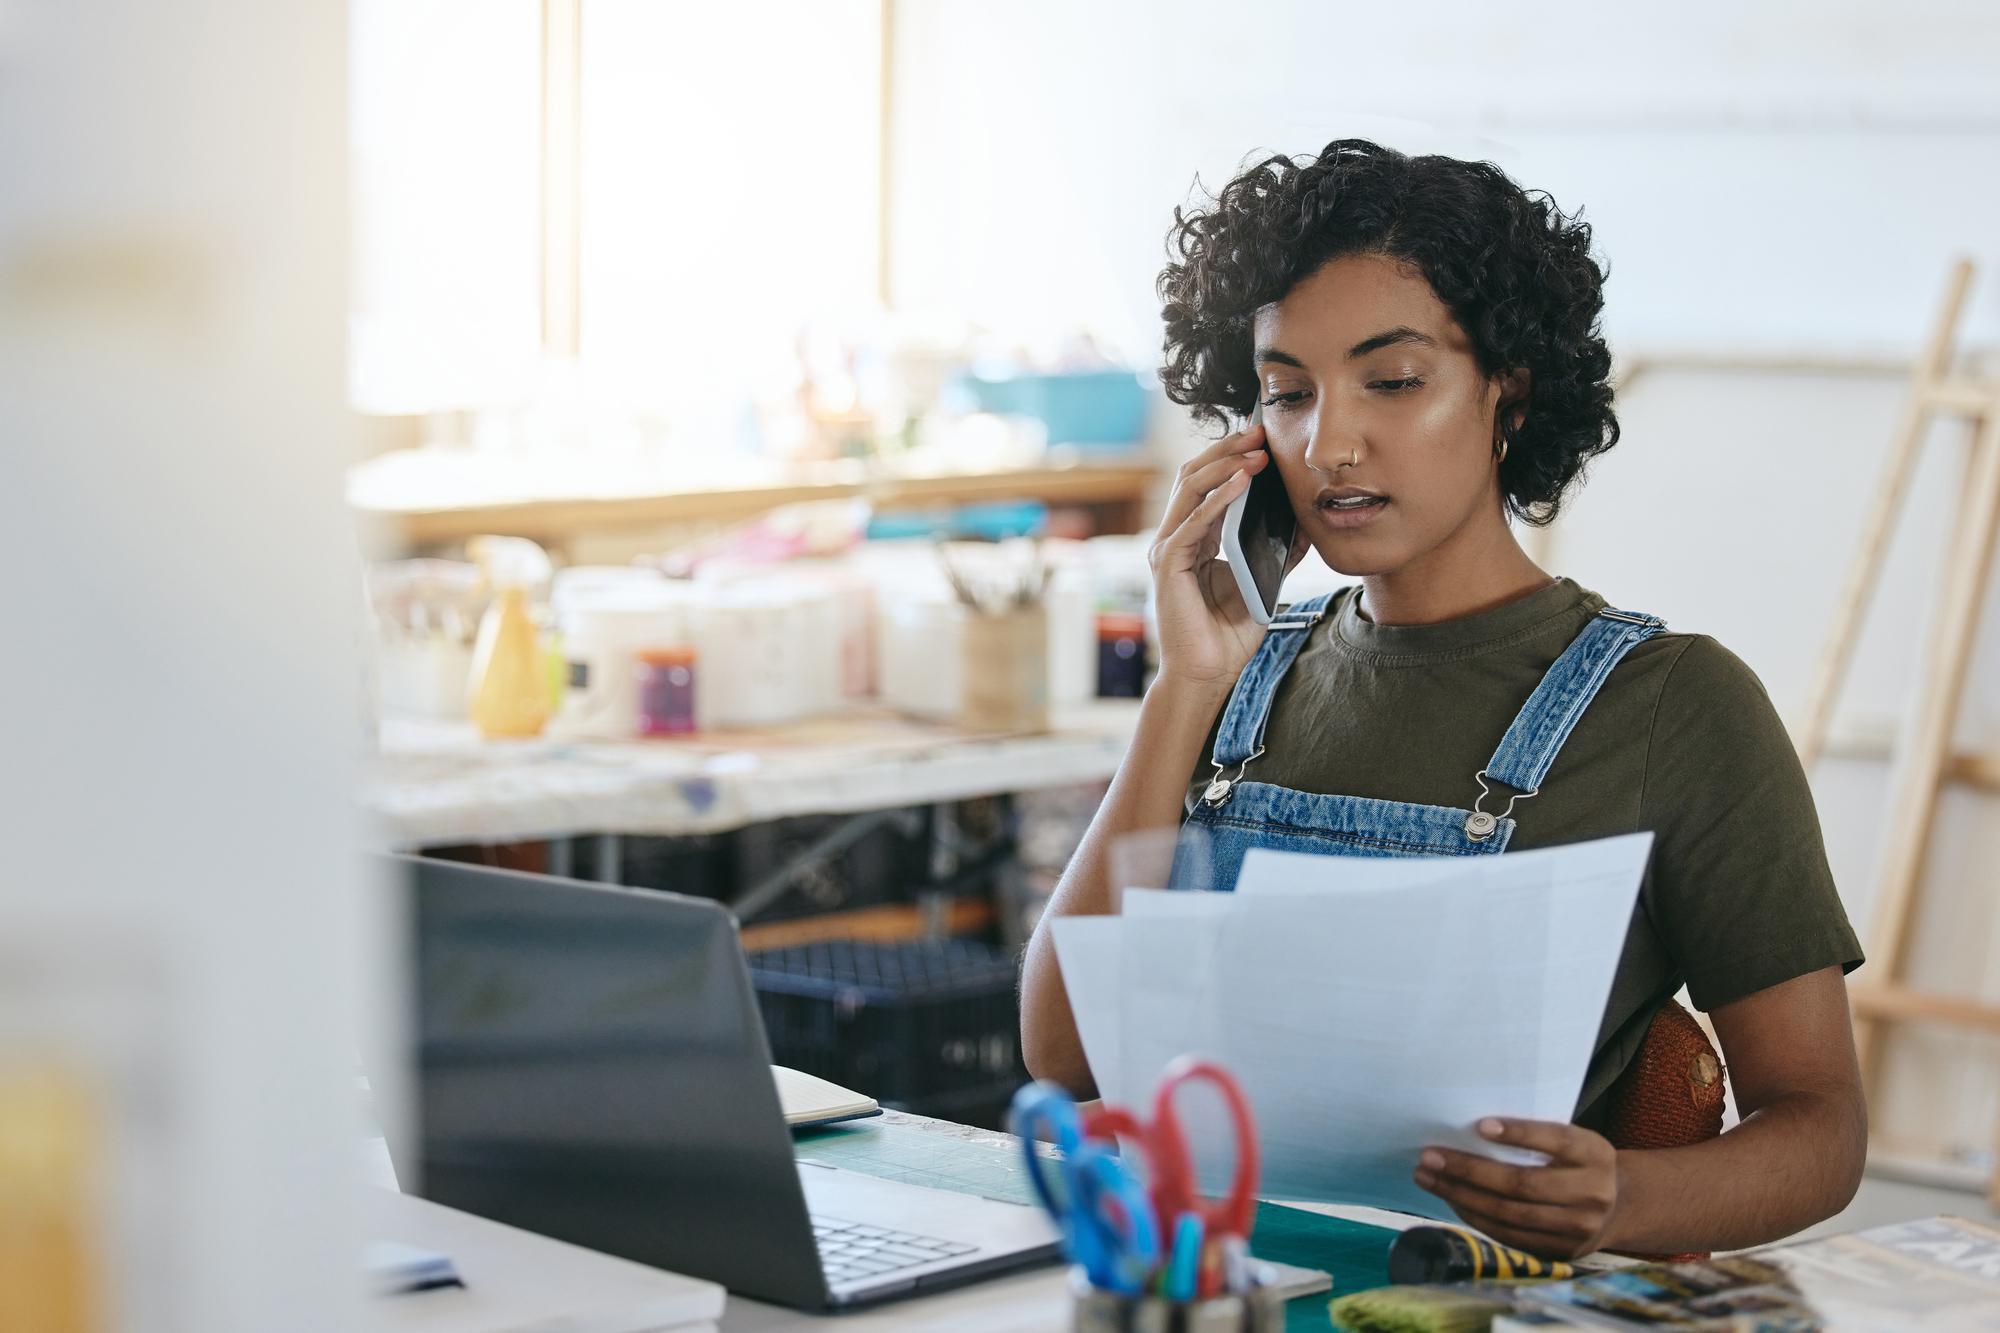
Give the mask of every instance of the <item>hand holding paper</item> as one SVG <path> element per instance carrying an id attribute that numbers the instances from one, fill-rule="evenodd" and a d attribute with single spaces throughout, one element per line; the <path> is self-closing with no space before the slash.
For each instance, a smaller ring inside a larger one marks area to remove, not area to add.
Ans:
<path id="1" fill-rule="evenodd" d="M 1617 1204 L 1617 1153 L 1611 1143 L 1591 1130 L 1568 1123 L 1487 1119 L 1480 1121 L 1479 1133 L 1495 1143 L 1529 1146 L 1548 1157 L 1548 1168 L 1524 1167 L 1447 1149 L 1425 1149 L 1413 1178 L 1420 1187 L 1441 1197 L 1464 1220 L 1497 1240 L 1545 1255 L 1582 1256 L 1602 1247 Z"/>

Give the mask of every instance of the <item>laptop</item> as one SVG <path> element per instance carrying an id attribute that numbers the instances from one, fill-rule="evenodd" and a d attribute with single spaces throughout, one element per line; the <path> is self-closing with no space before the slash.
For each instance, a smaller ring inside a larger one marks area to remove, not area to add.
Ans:
<path id="1" fill-rule="evenodd" d="M 413 1126 L 387 1137 L 402 1188 L 453 1208 L 674 1272 L 710 1279 L 746 1296 L 804 1309 L 836 1309 L 912 1295 L 1057 1258 L 1057 1233 L 1041 1210 L 888 1180 L 796 1159 L 734 920 L 718 903 L 669 893 L 626 889 L 420 858 L 391 858 L 409 887 L 414 1067 L 402 1069 Z"/>

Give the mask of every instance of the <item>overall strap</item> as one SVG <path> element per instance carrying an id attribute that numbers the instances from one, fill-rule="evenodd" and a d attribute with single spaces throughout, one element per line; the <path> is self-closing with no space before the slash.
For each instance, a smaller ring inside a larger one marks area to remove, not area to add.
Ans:
<path id="1" fill-rule="evenodd" d="M 1488 777 L 1517 790 L 1521 799 L 1536 792 L 1581 716 L 1616 665 L 1635 645 L 1667 628 L 1658 617 L 1608 608 L 1600 610 L 1552 665 L 1508 729 L 1479 779 L 1483 793 Z"/>
<path id="2" fill-rule="evenodd" d="M 1293 605 L 1273 619 L 1262 642 L 1235 684 L 1218 730 L 1212 761 L 1218 770 L 1243 765 L 1262 751 L 1263 735 L 1277 687 L 1303 647 L 1311 627 L 1319 621 L 1334 594 L 1327 594 Z"/>

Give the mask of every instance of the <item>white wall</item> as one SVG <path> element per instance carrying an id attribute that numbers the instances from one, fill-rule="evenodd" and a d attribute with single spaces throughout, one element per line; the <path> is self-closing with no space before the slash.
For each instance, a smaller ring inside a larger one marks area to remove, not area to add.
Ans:
<path id="1" fill-rule="evenodd" d="M 1568 208 L 1585 205 L 1614 268 L 1606 326 L 1627 352 L 1644 345 L 1814 346 L 1912 345 L 1951 251 L 1969 249 L 1999 268 L 2000 8 L 1975 0 L 1926 0 L 1890 7 L 1849 0 L 1807 5 L 1707 0 L 1656 12 L 1586 3 L 1494 5 L 1448 0 L 1409 12 L 1318 0 L 1248 0 L 1225 11 L 1190 0 L 1027 0 L 1006 7 L 914 0 L 899 7 L 896 147 L 897 294 L 904 302 L 958 304 L 1000 320 L 1087 320 L 1143 361 L 1158 354 L 1158 318 L 1152 291 L 1172 213 L 1199 174 L 1213 190 L 1251 154 L 1315 152 L 1333 137 L 1361 133 L 1402 149 L 1489 158 Z M 2000 284 L 1980 291 L 1972 315 L 1977 336 L 2000 336 Z"/>
<path id="2" fill-rule="evenodd" d="M 353 624 L 361 589 L 342 497 L 345 11 L 341 0 L 99 0 L 0 6 L 0 564 L 6 572 L 0 684 L 0 1086 L 29 1067 L 66 1071 L 103 1116 L 70 1121 L 103 1170 L 104 1272 L 109 1303 L 91 1327 L 230 1333 L 342 1333 L 360 1326 L 358 1238 L 349 1225 L 359 1126 L 355 1079 L 361 921 L 349 757 L 360 739 Z"/>
<path id="3" fill-rule="evenodd" d="M 1008 7 L 912 3 L 899 8 L 897 161 L 898 297 L 960 304 L 997 322 L 1094 324 L 1145 366 L 1158 356 L 1157 274 L 1167 225 L 1198 171 L 1212 190 L 1251 154 L 1314 152 L 1332 137 L 1359 133 L 1403 149 L 1490 158 L 1569 209 L 1584 207 L 1611 268 L 1605 324 L 1615 353 L 1636 361 L 1690 351 L 1742 369 L 1647 368 L 1618 402 L 1625 433 L 1550 538 L 1551 565 L 1623 604 L 1717 636 L 1760 672 L 1781 711 L 1797 716 L 1903 394 L 1899 377 L 1762 372 L 1756 355 L 1910 358 L 1929 327 L 1951 254 L 1972 253 L 1985 270 L 1967 312 L 1971 342 L 2000 342 L 2000 7 L 1973 0 L 1789 4 L 1707 1 L 1642 16 L 1633 5 L 1435 3 L 1417 15 L 1351 5 L 1264 0 L 1220 10 L 1188 0 L 1073 5 L 1029 0 Z M 1931 439 L 1835 731 L 1887 737 L 1905 710 L 1965 438 L 1948 426 Z M 1956 790 L 1946 799 L 1910 964 L 1923 985 L 2000 996 L 2000 917 L 1990 892 L 2000 855 L 2000 799 Z M 2000 1049 L 1965 1037 L 1921 1036 L 1897 1047 L 1877 1116 L 1884 1143 L 1945 1155 L 1990 1154 L 2000 1116 Z M 1867 932 L 1886 783 L 1881 761 L 1832 758 L 1814 776 L 1832 860 L 1856 924 Z M 1996 584 L 1960 730 L 1964 745 L 2000 749 L 2000 584 Z M 1185 449 L 1189 432 L 1166 423 L 1162 451 Z"/>

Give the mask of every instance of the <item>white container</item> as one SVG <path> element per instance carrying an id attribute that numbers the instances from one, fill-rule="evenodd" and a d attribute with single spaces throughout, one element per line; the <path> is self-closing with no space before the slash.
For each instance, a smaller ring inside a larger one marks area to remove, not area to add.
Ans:
<path id="1" fill-rule="evenodd" d="M 696 595 L 688 586 L 656 578 L 651 585 L 625 584 L 591 590 L 567 598 L 559 621 L 567 687 L 562 705 L 550 722 L 549 733 L 557 737 L 620 740 L 639 734 L 638 654 L 649 649 L 684 647 L 694 642 L 691 609 Z M 699 704 L 706 682 L 706 663 L 696 660 L 696 696 Z"/>
<path id="2" fill-rule="evenodd" d="M 897 710 L 926 720 L 955 721 L 963 708 L 962 660 L 965 611 L 949 588 L 933 551 L 919 543 L 902 543 L 899 552 L 869 552 L 869 568 L 876 582 L 875 637 L 876 675 L 881 701 Z M 1081 705 L 1095 697 L 1097 669 L 1096 596 L 1092 570 L 1074 543 L 1049 542 L 1045 552 L 1056 569 L 1044 600 L 1048 618 L 1049 704 L 1057 709 Z"/>
<path id="3" fill-rule="evenodd" d="M 960 713 L 963 691 L 963 624 L 966 612 L 950 595 L 922 595 L 906 589 L 901 596 L 885 592 L 877 611 L 877 675 L 882 702 L 902 712 L 933 721 L 954 721 Z"/>
<path id="4" fill-rule="evenodd" d="M 1049 699 L 1052 708 L 1075 707 L 1095 698 L 1097 685 L 1098 649 L 1095 596 L 1089 571 L 1080 564 L 1069 564 L 1058 569 L 1049 586 L 1045 600 L 1048 622 L 1049 674 Z"/>
<path id="5" fill-rule="evenodd" d="M 839 670 L 834 697 L 824 698 L 815 711 L 836 706 L 843 700 L 869 698 L 875 691 L 875 632 L 874 628 L 875 582 L 860 564 L 846 556 L 785 561 L 782 566 L 715 561 L 705 563 L 696 582 L 706 590 L 754 588 L 815 589 L 831 598 L 839 636 Z"/>
<path id="6" fill-rule="evenodd" d="M 692 612 L 693 641 L 697 656 L 696 713 L 700 728 L 771 726 L 832 711 L 841 701 L 841 616 L 836 596 L 825 588 L 774 577 L 751 582 L 701 589 Z"/>
<path id="7" fill-rule="evenodd" d="M 642 601 L 650 593 L 677 586 L 656 568 L 634 565 L 580 565 L 566 567 L 554 572 L 551 583 L 549 604 L 559 623 L 567 613 L 586 606 L 609 604 L 634 600 L 623 595 L 629 592 Z"/>
<path id="8" fill-rule="evenodd" d="M 378 707 L 385 713 L 448 720 L 463 719 L 467 714 L 467 685 L 473 661 L 473 647 L 457 635 L 440 632 L 419 636 L 397 632 L 378 635 L 376 660 Z"/>

